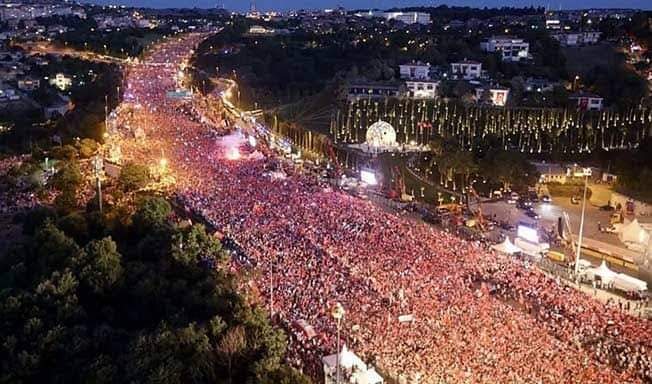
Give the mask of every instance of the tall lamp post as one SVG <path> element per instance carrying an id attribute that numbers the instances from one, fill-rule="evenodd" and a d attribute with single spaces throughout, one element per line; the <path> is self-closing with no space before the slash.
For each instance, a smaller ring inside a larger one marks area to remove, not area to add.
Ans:
<path id="1" fill-rule="evenodd" d="M 99 153 L 93 160 L 94 171 L 96 179 L 96 185 L 98 198 L 98 202 L 99 212 L 102 213 L 103 211 L 102 201 L 101 180 L 101 175 L 103 168 L 103 161 L 102 157 Z"/>
<path id="2" fill-rule="evenodd" d="M 575 274 L 577 280 L 579 271 L 579 265 L 583 235 L 583 230 L 585 218 L 586 198 L 588 186 L 588 179 L 591 174 L 591 169 L 589 168 L 584 169 L 585 178 L 585 182 L 584 186 L 582 207 L 580 224 L 578 240 L 576 257 L 575 266 Z"/>
<path id="3" fill-rule="evenodd" d="M 337 328 L 337 337 L 336 342 L 337 346 L 336 359 L 336 384 L 340 384 L 340 339 L 341 321 L 344 316 L 345 312 L 343 306 L 338 302 L 336 302 L 331 309 L 331 313 L 332 317 L 336 320 Z"/>

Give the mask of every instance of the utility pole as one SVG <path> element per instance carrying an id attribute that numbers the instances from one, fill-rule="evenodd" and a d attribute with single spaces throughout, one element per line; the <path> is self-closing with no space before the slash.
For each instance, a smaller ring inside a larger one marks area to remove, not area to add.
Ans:
<path id="1" fill-rule="evenodd" d="M 586 199 L 588 184 L 589 173 L 585 170 L 585 182 L 583 194 L 583 200 L 582 207 L 580 224 L 578 241 L 577 248 L 577 254 L 575 264 L 575 274 L 577 279 L 579 272 L 579 263 L 580 259 L 582 242 L 583 238 L 583 230 L 585 218 Z"/>
<path id="2" fill-rule="evenodd" d="M 98 154 L 94 159 L 93 163 L 96 180 L 96 184 L 98 199 L 98 204 L 100 213 L 103 213 L 102 199 L 101 184 L 101 178 L 100 178 L 103 166 L 103 161 L 102 156 Z"/>

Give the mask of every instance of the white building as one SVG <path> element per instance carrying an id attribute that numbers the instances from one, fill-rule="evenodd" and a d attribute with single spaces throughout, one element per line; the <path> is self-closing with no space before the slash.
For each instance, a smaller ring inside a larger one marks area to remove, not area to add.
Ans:
<path id="1" fill-rule="evenodd" d="M 476 88 L 476 101 L 480 103 L 484 99 L 489 102 L 492 106 L 505 106 L 507 102 L 509 94 L 509 89 L 504 87 L 496 86 L 489 86 L 483 87 Z M 490 92 L 489 96 L 485 99 L 485 92 Z"/>
<path id="2" fill-rule="evenodd" d="M 603 99 L 601 96 L 589 93 L 579 92 L 569 96 L 569 102 L 575 104 L 579 110 L 587 111 L 599 111 L 603 109 Z"/>
<path id="3" fill-rule="evenodd" d="M 25 77 L 27 78 L 19 79 L 17 83 L 19 89 L 21 90 L 28 91 L 32 91 L 38 89 L 40 86 L 40 80 L 35 78 Z"/>
<path id="4" fill-rule="evenodd" d="M 400 77 L 403 79 L 419 79 L 423 80 L 430 79 L 431 64 L 425 63 L 418 61 L 399 65 L 400 73 Z"/>
<path id="5" fill-rule="evenodd" d="M 426 25 L 431 23 L 430 13 L 416 12 L 394 12 L 374 11 L 370 11 L 362 13 L 356 13 L 355 15 L 359 17 L 363 17 L 370 18 L 377 17 L 386 19 L 387 21 L 394 20 L 402 22 L 406 24 L 417 24 Z"/>
<path id="6" fill-rule="evenodd" d="M 354 353 L 343 346 L 339 356 L 340 376 L 339 383 L 344 384 L 383 384 L 384 380 L 377 372 L 374 367 L 368 366 Z M 338 354 L 332 355 L 324 356 L 322 359 L 324 375 L 324 384 L 337 384 L 337 370 Z"/>
<path id="7" fill-rule="evenodd" d="M 568 47 L 584 45 L 589 45 L 596 44 L 599 40 L 601 36 L 601 32 L 597 31 L 587 31 L 585 32 L 569 32 L 565 33 L 561 32 L 551 34 L 551 37 L 558 41 L 559 41 L 560 45 Z"/>
<path id="8" fill-rule="evenodd" d="M 406 24 L 419 24 L 426 25 L 431 23 L 430 13 L 416 12 L 385 12 L 384 17 L 388 20 L 395 20 L 400 21 Z"/>
<path id="9" fill-rule="evenodd" d="M 458 77 L 466 80 L 477 79 L 481 77 L 482 68 L 482 64 L 476 61 L 464 60 L 464 61 L 451 64 L 451 70 L 452 74 Z"/>
<path id="10" fill-rule="evenodd" d="M 407 96 L 411 98 L 420 99 L 435 99 L 438 94 L 439 81 L 433 80 L 406 80 Z"/>
<path id="11" fill-rule="evenodd" d="M 275 29 L 265 27 L 260 25 L 254 25 L 249 28 L 248 33 L 248 34 L 252 35 L 263 36 L 272 35 L 276 33 Z"/>
<path id="12" fill-rule="evenodd" d="M 488 52 L 497 52 L 501 53 L 502 60 L 516 62 L 530 58 L 529 49 L 529 43 L 524 41 L 523 39 L 506 36 L 495 36 L 481 42 L 481 50 Z"/>

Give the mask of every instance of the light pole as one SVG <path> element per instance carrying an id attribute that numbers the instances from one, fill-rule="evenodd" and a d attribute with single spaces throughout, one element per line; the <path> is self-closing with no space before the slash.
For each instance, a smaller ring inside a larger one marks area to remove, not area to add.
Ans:
<path id="1" fill-rule="evenodd" d="M 343 306 L 338 302 L 336 302 L 331 309 L 331 313 L 332 317 L 336 320 L 337 328 L 337 335 L 336 344 L 337 348 L 336 357 L 336 384 L 340 384 L 340 339 L 341 321 L 344 316 L 345 312 Z"/>
<path id="2" fill-rule="evenodd" d="M 584 174 L 585 172 L 585 182 L 584 186 L 582 207 L 580 224 L 578 240 L 576 257 L 575 266 L 575 271 L 576 279 L 578 278 L 579 270 L 579 265 L 583 235 L 583 230 L 585 217 L 586 199 L 587 192 L 588 186 L 588 180 L 590 173 L 591 175 L 590 169 L 585 169 Z"/>
<path id="3" fill-rule="evenodd" d="M 97 154 L 93 162 L 96 179 L 96 183 L 98 199 L 98 204 L 100 215 L 103 211 L 102 201 L 101 184 L 101 180 L 100 176 L 102 171 L 103 165 L 103 160 L 100 154 Z"/>

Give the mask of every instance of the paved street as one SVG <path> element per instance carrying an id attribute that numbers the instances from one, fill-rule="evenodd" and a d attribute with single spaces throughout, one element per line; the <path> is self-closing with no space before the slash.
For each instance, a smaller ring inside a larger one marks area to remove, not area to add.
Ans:
<path id="1" fill-rule="evenodd" d="M 582 204 L 572 204 L 569 198 L 565 197 L 553 197 L 551 204 L 541 203 L 535 203 L 535 211 L 540 217 L 538 224 L 540 228 L 549 229 L 557 226 L 558 218 L 563 216 L 563 212 L 567 213 L 569 217 L 572 230 L 576 236 L 579 232 Z M 618 246 L 622 246 L 622 243 L 618 240 L 617 235 L 598 231 L 598 222 L 603 226 L 608 226 L 611 214 L 609 211 L 602 211 L 596 206 L 589 202 L 586 206 L 584 232 L 585 237 Z M 519 208 L 514 204 L 509 204 L 502 199 L 501 201 L 482 203 L 483 213 L 487 215 L 494 215 L 499 222 L 504 220 L 514 224 L 522 221 L 531 224 L 537 223 L 537 221 L 525 215 L 525 211 Z"/>

